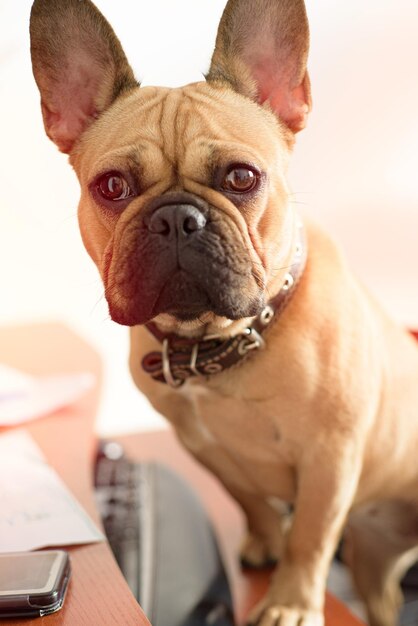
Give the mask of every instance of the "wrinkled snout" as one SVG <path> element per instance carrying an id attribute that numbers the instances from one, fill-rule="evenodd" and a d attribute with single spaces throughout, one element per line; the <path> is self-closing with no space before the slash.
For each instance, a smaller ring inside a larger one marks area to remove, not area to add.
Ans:
<path id="1" fill-rule="evenodd" d="M 114 271 L 114 287 L 106 290 L 112 317 L 116 321 L 130 325 L 143 323 L 162 313 L 168 313 L 183 321 L 195 319 L 208 311 L 234 320 L 256 314 L 263 305 L 262 288 L 254 279 L 249 256 L 237 234 L 234 224 L 218 210 L 199 197 L 185 192 L 165 193 L 154 199 L 126 226 Z"/>

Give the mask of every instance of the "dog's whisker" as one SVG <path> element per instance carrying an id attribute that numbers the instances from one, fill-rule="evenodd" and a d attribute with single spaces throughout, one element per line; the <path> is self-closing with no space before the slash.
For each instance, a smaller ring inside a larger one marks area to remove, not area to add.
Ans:
<path id="1" fill-rule="evenodd" d="M 95 312 L 97 308 L 105 299 L 105 293 L 103 292 L 102 294 L 97 300 L 91 309 L 90 314 L 91 315 L 93 315 Z"/>

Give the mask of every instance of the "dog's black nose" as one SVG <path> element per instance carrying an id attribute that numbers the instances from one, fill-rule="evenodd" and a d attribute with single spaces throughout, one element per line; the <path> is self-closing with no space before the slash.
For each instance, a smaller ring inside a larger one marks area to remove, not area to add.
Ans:
<path id="1" fill-rule="evenodd" d="M 206 218 L 198 208 L 192 205 L 186 204 L 174 205 L 170 204 L 159 207 L 153 212 L 147 221 L 148 230 L 152 233 L 159 234 L 168 238 L 173 235 L 185 238 L 200 230 L 204 229 L 206 225 Z"/>

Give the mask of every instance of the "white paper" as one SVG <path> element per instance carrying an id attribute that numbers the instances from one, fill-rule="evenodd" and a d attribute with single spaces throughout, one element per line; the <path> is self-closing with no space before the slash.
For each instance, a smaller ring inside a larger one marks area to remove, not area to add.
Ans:
<path id="1" fill-rule="evenodd" d="M 30 550 L 51 546 L 62 546 L 76 544 L 84 544 L 104 540 L 103 535 L 71 493 L 58 475 L 47 463 L 38 446 L 26 431 L 20 430 L 0 435 L 0 553 Z"/>
<path id="2" fill-rule="evenodd" d="M 32 377 L 17 370 L 4 365 L 0 365 L 0 426 L 10 426 L 33 420 L 39 417 L 46 415 L 71 404 L 78 400 L 94 383 L 94 375 L 87 373 L 41 377 Z"/>

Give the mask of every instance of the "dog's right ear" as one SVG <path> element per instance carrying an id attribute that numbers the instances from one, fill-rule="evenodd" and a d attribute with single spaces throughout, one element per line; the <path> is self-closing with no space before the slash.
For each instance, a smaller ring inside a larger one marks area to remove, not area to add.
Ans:
<path id="1" fill-rule="evenodd" d="M 32 64 L 34 76 L 41 94 L 41 105 L 46 133 L 57 145 L 62 152 L 69 153 L 83 132 L 120 94 L 138 86 L 121 46 L 110 25 L 90 0 L 35 0 L 32 7 L 30 25 Z"/>

